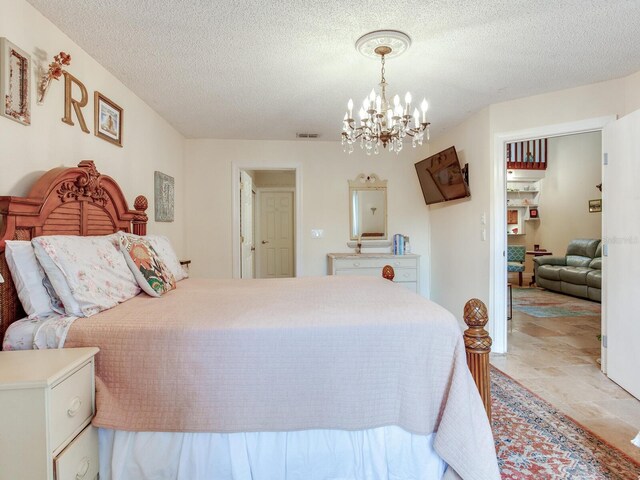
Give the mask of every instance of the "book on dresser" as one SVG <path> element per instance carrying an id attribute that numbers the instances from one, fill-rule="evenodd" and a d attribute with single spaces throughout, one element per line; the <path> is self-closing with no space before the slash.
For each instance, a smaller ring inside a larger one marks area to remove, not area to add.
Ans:
<path id="1" fill-rule="evenodd" d="M 374 253 L 353 254 L 351 253 L 328 253 L 328 274 L 333 275 L 349 275 L 382 276 L 382 270 L 385 265 L 393 266 L 395 275 L 393 281 L 419 294 L 419 255 L 414 254 L 396 255 L 392 254 Z"/>

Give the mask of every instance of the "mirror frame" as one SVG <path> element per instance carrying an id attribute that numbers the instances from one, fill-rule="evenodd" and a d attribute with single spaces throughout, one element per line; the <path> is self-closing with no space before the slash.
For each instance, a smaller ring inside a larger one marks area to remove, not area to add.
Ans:
<path id="1" fill-rule="evenodd" d="M 352 235 L 354 230 L 353 205 L 353 196 L 355 191 L 374 191 L 378 190 L 384 192 L 384 236 L 380 237 L 361 238 L 361 242 L 367 242 L 381 240 L 388 240 L 388 220 L 387 180 L 382 180 L 374 173 L 368 175 L 361 173 L 353 180 L 349 180 L 349 196 L 348 200 L 349 206 L 349 239 L 353 241 L 358 241 L 358 236 Z"/>

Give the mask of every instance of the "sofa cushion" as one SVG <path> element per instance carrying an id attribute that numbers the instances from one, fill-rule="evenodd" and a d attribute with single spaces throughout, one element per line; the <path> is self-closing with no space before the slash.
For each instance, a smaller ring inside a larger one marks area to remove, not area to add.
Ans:
<path id="1" fill-rule="evenodd" d="M 585 267 L 565 267 L 560 269 L 559 274 L 561 281 L 566 282 L 577 285 L 587 285 L 587 275 L 591 270 Z"/>
<path id="2" fill-rule="evenodd" d="M 602 261 L 601 257 L 595 257 L 589 264 L 589 268 L 594 269 L 601 270 L 602 268 Z"/>
<path id="3" fill-rule="evenodd" d="M 567 257 L 572 256 L 576 256 L 592 258 L 596 257 L 596 250 L 600 243 L 600 239 L 574 239 L 568 245 L 566 253 Z"/>
<path id="4" fill-rule="evenodd" d="M 575 255 L 566 255 L 566 265 L 573 267 L 588 267 L 590 262 L 593 261 L 591 257 Z"/>
<path id="5" fill-rule="evenodd" d="M 589 299 L 594 301 L 601 302 L 601 289 L 597 288 L 587 287 L 588 293 L 588 297 Z"/>
<path id="6" fill-rule="evenodd" d="M 587 286 L 594 288 L 600 289 L 601 287 L 601 282 L 602 274 L 601 270 L 592 270 L 590 271 L 589 271 L 586 277 L 586 282 Z"/>
<path id="7" fill-rule="evenodd" d="M 542 265 L 538 267 L 536 272 L 537 278 L 542 278 L 556 281 L 560 281 L 560 270 L 565 266 L 549 265 Z"/>

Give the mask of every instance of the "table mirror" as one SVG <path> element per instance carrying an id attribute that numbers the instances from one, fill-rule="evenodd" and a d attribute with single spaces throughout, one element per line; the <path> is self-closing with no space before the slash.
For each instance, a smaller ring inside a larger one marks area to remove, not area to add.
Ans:
<path id="1" fill-rule="evenodd" d="M 387 228 L 387 180 L 382 180 L 375 174 L 366 175 L 361 173 L 355 180 L 349 180 L 349 200 L 350 222 L 350 240 L 384 240 L 388 239 Z"/>

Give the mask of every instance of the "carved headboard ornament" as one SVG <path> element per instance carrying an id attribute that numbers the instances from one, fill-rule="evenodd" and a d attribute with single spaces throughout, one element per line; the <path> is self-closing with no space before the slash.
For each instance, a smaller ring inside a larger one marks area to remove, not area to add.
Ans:
<path id="1" fill-rule="evenodd" d="M 84 169 L 78 176 L 75 181 L 64 182 L 59 189 L 58 194 L 63 202 L 70 200 L 79 200 L 88 199 L 105 207 L 108 200 L 105 190 L 101 186 L 101 179 L 102 175 L 98 172 L 93 160 L 83 160 L 77 166 Z"/>

